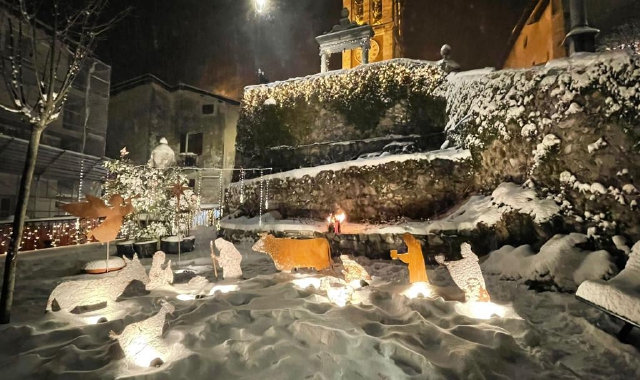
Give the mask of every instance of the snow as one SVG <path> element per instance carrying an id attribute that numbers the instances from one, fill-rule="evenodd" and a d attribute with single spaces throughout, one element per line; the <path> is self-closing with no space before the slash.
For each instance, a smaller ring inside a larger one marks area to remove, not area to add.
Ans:
<path id="1" fill-rule="evenodd" d="M 607 146 L 608 145 L 604 140 L 603 138 L 599 138 L 597 141 L 587 146 L 588 152 L 591 154 L 600 149 Z"/>
<path id="2" fill-rule="evenodd" d="M 462 292 L 456 287 L 445 268 L 427 269 L 431 284 L 408 285 L 406 268 L 394 262 L 355 258 L 371 275 L 370 286 L 353 290 L 352 302 L 342 307 L 330 301 L 325 291 L 306 285 L 315 283 L 322 288 L 322 276 L 311 273 L 289 274 L 277 273 L 267 256 L 251 252 L 247 245 L 237 245 L 243 256 L 242 269 L 247 279 L 193 284 L 183 281 L 152 291 L 149 295 L 128 297 L 117 302 L 118 309 L 105 309 L 80 315 L 53 313 L 42 314 L 48 292 L 58 281 L 89 277 L 77 274 L 75 259 L 98 259 L 105 252 L 97 247 L 75 247 L 50 253 L 42 251 L 25 256 L 18 265 L 18 280 L 11 325 L 0 325 L 0 378 L 200 378 L 214 374 L 216 379 L 336 379 L 596 379 L 619 380 L 640 378 L 640 360 L 635 347 L 619 343 L 613 334 L 620 328 L 602 313 L 576 300 L 573 295 L 549 292 L 537 293 L 516 282 L 500 280 L 498 276 L 483 274 L 493 303 L 461 303 Z M 109 339 L 109 332 L 137 346 L 139 337 L 132 326 L 139 327 L 151 341 L 144 345 L 159 345 L 164 364 L 158 368 L 142 367 L 154 353 L 143 352 L 138 362 L 122 354 L 119 342 Z M 214 280 L 207 244 L 214 236 L 198 235 L 200 248 L 182 268 Z M 148 267 L 152 260 L 144 259 L 143 264 Z M 167 303 L 176 307 L 170 314 Z"/>
<path id="3" fill-rule="evenodd" d="M 637 324 L 640 324 L 640 243 L 636 243 L 632 248 L 628 261 L 624 269 L 616 276 L 608 281 L 595 280 L 583 282 L 578 289 L 576 295 Z"/>
<path id="4" fill-rule="evenodd" d="M 245 180 L 245 184 L 265 180 L 281 179 L 292 178 L 301 178 L 308 175 L 315 176 L 324 171 L 338 171 L 353 167 L 357 167 L 378 166 L 393 162 L 418 161 L 432 161 L 438 159 L 445 160 L 460 161 L 472 158 L 469 150 L 453 149 L 442 150 L 423 153 L 404 154 L 398 155 L 390 155 L 379 157 L 334 163 L 330 164 L 298 169 L 264 176 L 260 178 Z M 230 186 L 240 186 L 240 183 L 235 183 Z"/>
<path id="5" fill-rule="evenodd" d="M 106 260 L 99 260 L 90 262 L 85 265 L 84 270 L 87 271 L 101 270 L 105 270 L 107 267 L 111 269 L 116 268 L 122 268 L 125 264 L 124 259 L 117 257 L 108 259 L 108 266 Z"/>
<path id="6" fill-rule="evenodd" d="M 539 200 L 536 195 L 535 190 L 531 188 L 524 188 L 513 183 L 501 183 L 492 195 L 494 203 L 498 205 L 503 205 L 518 212 L 531 215 L 538 224 L 549 220 L 560 212 L 560 208 L 555 201 L 549 199 Z"/>
<path id="7" fill-rule="evenodd" d="M 516 248 L 510 246 L 506 246 L 492 253 L 489 257 L 481 266 L 484 272 L 499 275 L 502 279 L 519 280 L 525 280 L 541 282 L 551 282 L 559 289 L 565 291 L 575 291 L 583 281 L 605 278 L 614 273 L 615 268 L 611 262 L 609 255 L 606 251 L 590 252 L 580 249 L 576 245 L 587 242 L 587 235 L 573 233 L 568 235 L 556 235 L 541 247 L 539 253 L 534 254 L 528 245 Z"/>
<path id="8" fill-rule="evenodd" d="M 405 139 L 409 138 L 414 139 L 420 138 L 422 136 L 416 134 L 404 135 L 400 135 L 390 134 L 385 136 L 356 140 L 349 140 L 329 142 L 318 143 L 298 145 L 294 146 L 283 145 L 272 147 L 267 148 L 267 150 L 275 150 L 296 149 L 319 146 L 328 145 L 326 146 L 343 145 L 349 145 L 359 143 L 365 143 L 382 141 L 400 139 Z"/>
<path id="9" fill-rule="evenodd" d="M 179 236 L 181 237 L 175 236 L 170 236 L 168 237 L 162 238 L 162 241 L 165 242 L 175 242 L 177 243 L 178 241 L 182 242 L 186 240 L 191 240 L 195 238 L 192 236 Z"/>
<path id="10" fill-rule="evenodd" d="M 466 231 L 475 229 L 481 223 L 491 227 L 502 220 L 504 212 L 516 212 L 531 215 L 537 223 L 546 222 L 559 212 L 560 208 L 553 200 L 537 198 L 534 189 L 522 187 L 513 183 L 502 183 L 491 196 L 474 195 L 453 209 L 446 215 L 437 220 L 421 221 L 405 221 L 393 224 L 372 224 L 344 223 L 341 228 L 343 234 L 401 234 L 408 232 L 417 235 L 426 235 L 443 231 Z M 249 218 L 245 217 L 233 218 L 228 216 L 221 221 L 221 227 L 230 230 L 283 232 L 290 231 L 315 233 L 325 233 L 328 227 L 327 222 L 308 219 L 282 220 L 271 213 L 262 215 L 262 224 L 259 217 Z"/>

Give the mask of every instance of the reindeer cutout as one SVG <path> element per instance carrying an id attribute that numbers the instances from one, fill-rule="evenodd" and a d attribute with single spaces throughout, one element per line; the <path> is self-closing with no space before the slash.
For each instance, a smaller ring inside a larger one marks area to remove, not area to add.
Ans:
<path id="1" fill-rule="evenodd" d="M 87 202 L 82 202 L 62 205 L 61 208 L 65 211 L 77 217 L 89 219 L 105 218 L 105 220 L 97 227 L 90 231 L 87 235 L 88 239 L 92 237 L 102 243 L 109 242 L 115 239 L 122 226 L 123 218 L 133 212 L 134 209 L 131 203 L 131 199 L 124 200 L 120 194 L 114 194 L 109 200 L 110 207 L 101 199 L 90 195 L 85 195 Z"/>
<path id="2" fill-rule="evenodd" d="M 400 255 L 397 250 L 392 250 L 391 255 L 392 259 L 396 260 L 398 259 L 408 264 L 410 283 L 423 282 L 428 282 L 425 263 L 420 243 L 409 233 L 404 233 L 403 238 L 408 248 L 408 252 Z"/>

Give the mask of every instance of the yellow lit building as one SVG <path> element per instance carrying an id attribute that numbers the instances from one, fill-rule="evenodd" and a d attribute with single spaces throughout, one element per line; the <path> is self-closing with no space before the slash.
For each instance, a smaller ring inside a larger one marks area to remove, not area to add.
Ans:
<path id="1" fill-rule="evenodd" d="M 402 12 L 404 0 L 343 0 L 344 7 L 350 11 L 350 16 L 351 20 L 357 22 L 359 25 L 368 24 L 372 26 L 375 32 L 375 36 L 371 41 L 371 48 L 369 54 L 369 61 L 370 63 L 402 57 L 401 40 L 401 30 Z M 360 48 L 355 50 L 347 51 L 343 53 L 343 69 L 348 69 L 358 66 L 362 61 L 362 53 Z"/>

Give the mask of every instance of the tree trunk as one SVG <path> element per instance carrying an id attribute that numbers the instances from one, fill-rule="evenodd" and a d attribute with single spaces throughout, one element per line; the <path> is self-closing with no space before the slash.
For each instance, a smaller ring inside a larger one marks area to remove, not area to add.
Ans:
<path id="1" fill-rule="evenodd" d="M 36 165 L 38 150 L 42 133 L 45 128 L 35 125 L 31 125 L 31 133 L 23 174 L 21 179 L 13 225 L 13 231 L 7 253 L 5 264 L 1 297 L 0 298 L 0 324 L 6 324 L 10 322 L 10 314 L 13 298 L 13 293 L 15 286 L 15 280 L 17 264 L 17 255 L 21 244 L 30 193 L 30 189 Z"/>

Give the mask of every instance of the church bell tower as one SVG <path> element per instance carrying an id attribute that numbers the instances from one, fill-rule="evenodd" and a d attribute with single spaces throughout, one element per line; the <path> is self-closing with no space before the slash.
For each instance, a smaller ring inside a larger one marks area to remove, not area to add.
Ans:
<path id="1" fill-rule="evenodd" d="M 375 31 L 375 35 L 371 42 L 371 47 L 369 53 L 369 63 L 402 57 L 402 15 L 404 4 L 404 0 L 343 0 L 344 7 L 350 11 L 351 19 L 360 25 L 367 24 L 371 25 Z M 342 69 L 348 69 L 358 66 L 362 61 L 362 53 L 361 49 L 343 52 L 343 60 Z"/>

